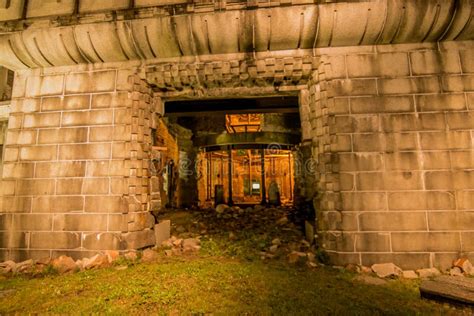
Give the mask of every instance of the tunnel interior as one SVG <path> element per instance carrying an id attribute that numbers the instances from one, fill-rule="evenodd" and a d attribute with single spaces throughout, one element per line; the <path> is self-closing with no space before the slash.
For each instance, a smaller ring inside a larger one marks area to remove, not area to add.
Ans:
<path id="1" fill-rule="evenodd" d="M 165 103 L 165 113 L 153 133 L 153 147 L 159 151 L 159 167 L 156 171 L 161 200 L 160 206 L 167 208 L 211 207 L 220 204 L 244 206 L 259 204 L 268 205 L 293 205 L 298 198 L 297 178 L 299 169 L 298 163 L 301 126 L 298 109 L 298 97 L 274 97 L 272 98 L 250 98 L 242 99 L 169 101 Z"/>

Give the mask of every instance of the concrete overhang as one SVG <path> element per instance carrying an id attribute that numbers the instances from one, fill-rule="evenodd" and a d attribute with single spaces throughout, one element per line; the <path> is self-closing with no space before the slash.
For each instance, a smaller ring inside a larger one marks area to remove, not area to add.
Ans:
<path id="1" fill-rule="evenodd" d="M 470 0 L 368 0 L 328 2 L 303 0 L 297 1 L 262 2 L 251 1 L 196 3 L 191 2 L 154 0 L 116 1 L 70 0 L 65 1 L 39 0 L 22 1 L 0 1 L 0 64 L 14 70 L 93 63 L 118 62 L 146 60 L 158 63 L 164 59 L 221 54 L 249 53 L 288 50 L 305 50 L 326 47 L 428 42 L 474 39 L 474 3 Z"/>

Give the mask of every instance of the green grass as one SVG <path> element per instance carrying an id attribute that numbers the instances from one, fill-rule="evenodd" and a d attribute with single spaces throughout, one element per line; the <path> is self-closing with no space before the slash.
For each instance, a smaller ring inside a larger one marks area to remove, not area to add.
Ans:
<path id="1" fill-rule="evenodd" d="M 67 275 L 51 275 L 39 278 L 14 277 L 0 281 L 0 314 L 11 313 L 96 313 L 131 314 L 149 313 L 166 314 L 179 312 L 179 314 L 199 314 L 212 313 L 216 314 L 285 315 L 339 314 L 363 315 L 368 314 L 402 315 L 456 313 L 454 309 L 419 299 L 416 283 L 412 282 L 391 281 L 387 286 L 370 286 L 352 280 L 353 275 L 347 272 L 326 268 L 310 270 L 305 267 L 289 266 L 281 262 L 265 263 L 261 261 L 235 260 L 218 257 L 207 256 L 191 258 L 163 258 L 157 263 L 131 265 L 125 270 L 119 271 L 112 268 L 88 271 Z"/>

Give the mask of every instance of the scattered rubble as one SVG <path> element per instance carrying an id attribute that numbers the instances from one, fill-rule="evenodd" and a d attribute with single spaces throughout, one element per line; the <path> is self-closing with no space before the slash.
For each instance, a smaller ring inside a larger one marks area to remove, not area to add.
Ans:
<path id="1" fill-rule="evenodd" d="M 408 271 L 403 271 L 402 273 L 402 277 L 405 279 L 417 279 L 419 278 L 418 274 L 414 271 L 412 270 L 406 270 Z"/>
<path id="2" fill-rule="evenodd" d="M 424 269 L 420 269 L 416 270 L 420 278 L 427 278 L 434 277 L 442 274 L 441 273 L 437 268 L 426 268 Z"/>
<path id="3" fill-rule="evenodd" d="M 457 268 L 461 269 L 462 272 L 467 275 L 474 275 L 474 268 L 470 261 L 466 258 L 460 258 L 456 260 L 454 260 L 453 264 L 453 268 L 457 267 Z"/>
<path id="4" fill-rule="evenodd" d="M 371 267 L 373 271 L 377 276 L 381 278 L 392 277 L 398 277 L 402 275 L 402 271 L 399 267 L 392 263 L 384 263 L 380 264 L 375 264 Z"/>

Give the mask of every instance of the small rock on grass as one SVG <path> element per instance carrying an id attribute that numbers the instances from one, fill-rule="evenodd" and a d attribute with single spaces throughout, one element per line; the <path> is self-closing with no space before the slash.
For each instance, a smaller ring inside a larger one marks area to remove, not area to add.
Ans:
<path id="1" fill-rule="evenodd" d="M 217 205 L 217 206 L 215 210 L 216 210 L 216 213 L 221 214 L 225 212 L 225 210 L 229 208 L 229 206 L 225 204 L 221 204 Z"/>
<path id="2" fill-rule="evenodd" d="M 62 255 L 52 261 L 52 265 L 59 273 L 63 273 L 75 271 L 78 268 L 75 261 L 70 257 Z"/>
<path id="3" fill-rule="evenodd" d="M 307 256 L 306 253 L 302 252 L 294 251 L 288 255 L 288 262 L 292 264 L 299 262 L 299 261 L 304 259 Z"/>
<path id="4" fill-rule="evenodd" d="M 149 249 L 147 249 L 143 251 L 142 256 L 141 258 L 142 262 L 152 262 L 158 259 L 158 255 L 155 250 Z"/>
<path id="5" fill-rule="evenodd" d="M 421 278 L 428 278 L 437 276 L 441 275 L 441 272 L 436 268 L 424 268 L 426 269 L 422 269 L 416 270 L 416 271 L 420 277 Z"/>
<path id="6" fill-rule="evenodd" d="M 402 271 L 399 267 L 392 263 L 384 263 L 380 264 L 375 264 L 371 266 L 372 270 L 377 276 L 381 278 L 392 277 L 397 277 L 401 275 Z"/>
<path id="7" fill-rule="evenodd" d="M 405 279 L 417 279 L 419 278 L 416 272 L 412 270 L 407 270 L 402 272 L 402 277 Z"/>
<path id="8" fill-rule="evenodd" d="M 464 276 L 463 272 L 462 272 L 461 268 L 460 268 L 456 266 L 452 268 L 451 268 L 449 272 L 450 275 L 453 276 Z"/>

